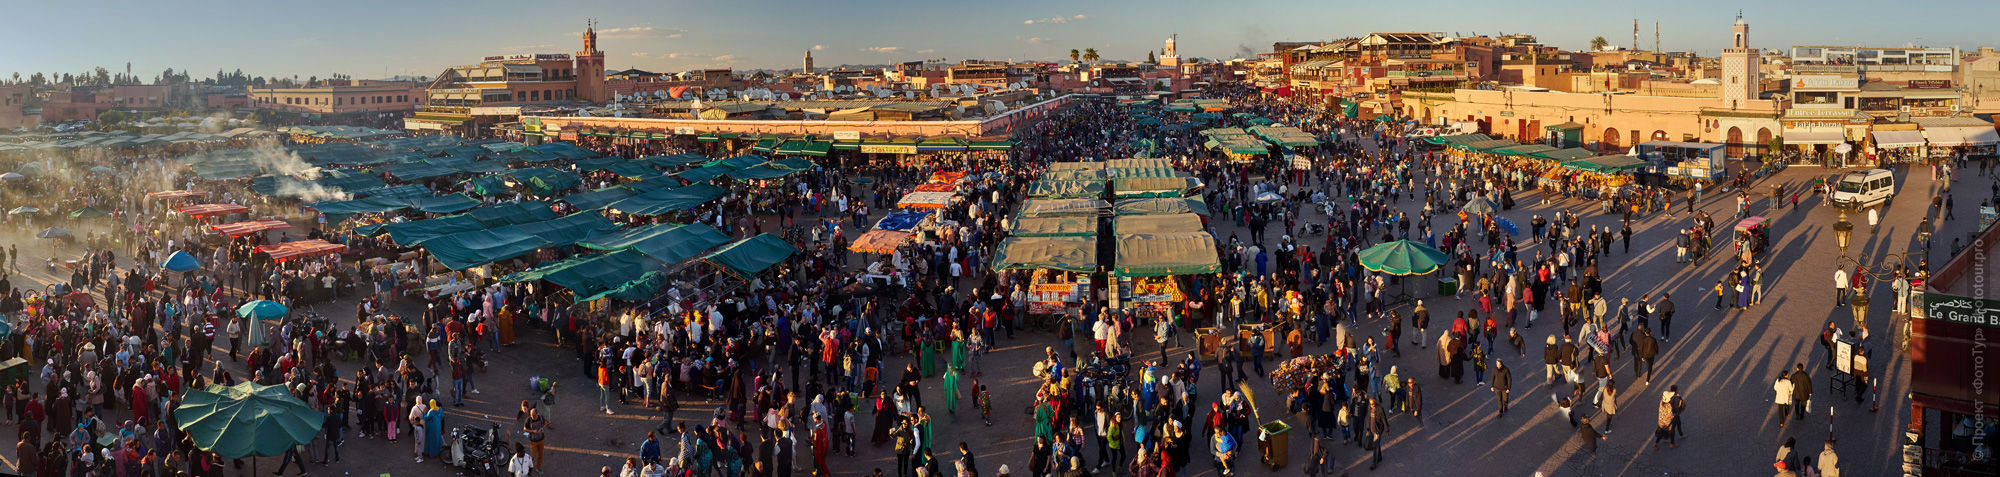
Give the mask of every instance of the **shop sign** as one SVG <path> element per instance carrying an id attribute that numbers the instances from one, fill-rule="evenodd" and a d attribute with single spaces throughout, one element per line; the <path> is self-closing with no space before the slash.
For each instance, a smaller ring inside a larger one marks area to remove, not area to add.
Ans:
<path id="1" fill-rule="evenodd" d="M 681 135 L 695 135 L 697 134 L 694 128 L 690 127 L 674 127 L 673 130 L 674 134 Z"/>
<path id="2" fill-rule="evenodd" d="M 835 131 L 831 133 L 833 139 L 839 141 L 857 141 L 861 140 L 861 133 L 858 131 Z"/>
<path id="3" fill-rule="evenodd" d="M 1907 88 L 1918 89 L 1947 89 L 1952 87 L 1952 80 L 1909 80 L 1907 84 Z"/>
<path id="4" fill-rule="evenodd" d="M 896 154 L 917 154 L 917 147 L 914 145 L 899 145 L 877 144 L 861 144 L 859 151 L 863 153 Z"/>
<path id="5" fill-rule="evenodd" d="M 1940 294 L 1927 293 L 1922 296 L 1925 309 L 1923 313 L 1926 319 L 1969 325 L 2000 328 L 2000 301 Z"/>
<path id="6" fill-rule="evenodd" d="M 531 133 L 539 132 L 541 129 L 541 122 L 539 118 L 527 117 L 529 118 L 522 118 L 522 123 L 523 131 Z"/>

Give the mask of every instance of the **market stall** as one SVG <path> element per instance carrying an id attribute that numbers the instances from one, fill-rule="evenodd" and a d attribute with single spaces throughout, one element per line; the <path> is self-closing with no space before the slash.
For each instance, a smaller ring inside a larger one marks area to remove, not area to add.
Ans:
<path id="1" fill-rule="evenodd" d="M 1090 273 L 1096 270 L 1098 262 L 1096 237 L 1011 237 L 1003 240 L 995 253 L 992 270 L 1030 270 L 1028 313 L 1036 314 L 1060 314 L 1081 306 L 1083 300 L 1090 296 Z"/>
<path id="2" fill-rule="evenodd" d="M 886 254 L 896 252 L 894 251 L 917 234 L 913 232 L 890 230 L 876 229 L 864 233 L 856 237 L 854 241 L 849 245 L 849 250 L 853 252 Z"/>
<path id="3" fill-rule="evenodd" d="M 1183 198 L 1163 198 L 1131 199 L 1119 200 L 1115 207 L 1115 214 L 1120 216 L 1133 215 L 1163 215 L 1192 213 L 1205 217 L 1210 216 L 1210 212 L 1204 200 L 1199 196 Z"/>
<path id="4" fill-rule="evenodd" d="M 1060 216 L 1056 217 L 1025 218 L 1016 220 L 1009 234 L 1018 237 L 1097 237 L 1099 229 L 1099 219 L 1095 217 Z"/>
<path id="5" fill-rule="evenodd" d="M 318 239 L 306 240 L 274 244 L 257 247 L 254 252 L 267 254 L 273 261 L 282 262 L 300 258 L 320 256 L 342 252 L 348 248 L 344 245 L 331 243 Z"/>
<path id="6" fill-rule="evenodd" d="M 265 219 L 208 226 L 211 232 L 233 238 L 256 233 L 260 233 L 269 230 L 291 228 L 290 224 L 281 220 Z"/>
<path id="7" fill-rule="evenodd" d="M 1115 263 L 1112 272 L 1117 277 L 1118 293 L 1114 303 L 1145 317 L 1165 317 L 1175 304 L 1186 300 L 1184 276 L 1213 274 L 1220 268 L 1220 259 L 1213 236 L 1205 232 L 1163 232 L 1159 233 L 1120 233 L 1116 235 Z M 1117 226 L 1137 229 L 1185 229 L 1193 217 L 1167 218 L 1143 217 L 1129 225 L 1121 223 Z"/>
<path id="8" fill-rule="evenodd" d="M 1031 199 L 1024 202 L 1020 207 L 1020 216 L 1024 218 L 1066 216 L 1095 216 L 1100 215 L 1110 206 L 1106 201 L 1099 199 Z"/>

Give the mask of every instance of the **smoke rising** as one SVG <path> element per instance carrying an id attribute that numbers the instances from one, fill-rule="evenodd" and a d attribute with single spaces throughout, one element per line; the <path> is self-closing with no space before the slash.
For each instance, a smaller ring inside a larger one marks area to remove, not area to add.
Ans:
<path id="1" fill-rule="evenodd" d="M 254 164 L 270 173 L 295 179 L 297 180 L 279 180 L 276 192 L 280 196 L 294 196 L 305 202 L 344 200 L 350 200 L 352 195 L 340 190 L 327 188 L 311 181 L 321 178 L 324 172 L 321 168 L 311 165 L 295 153 L 282 147 L 276 139 L 264 138 L 257 140 L 246 150 L 250 152 L 249 158 Z"/>

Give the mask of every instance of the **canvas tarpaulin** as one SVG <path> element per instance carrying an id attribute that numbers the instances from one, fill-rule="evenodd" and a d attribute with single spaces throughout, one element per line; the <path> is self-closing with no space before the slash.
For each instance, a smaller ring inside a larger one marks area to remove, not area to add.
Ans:
<path id="1" fill-rule="evenodd" d="M 660 267 L 659 263 L 635 251 L 627 251 L 577 257 L 543 264 L 530 271 L 519 272 L 502 278 L 502 282 L 516 282 L 540 280 L 568 289 L 579 298 L 595 296 L 623 287 L 629 283 L 640 280 L 649 272 L 653 272 Z"/>
<path id="2" fill-rule="evenodd" d="M 878 221 L 875 225 L 874 229 L 901 231 L 909 230 L 915 228 L 924 220 L 932 215 L 933 211 L 912 211 L 910 212 L 893 212 Z"/>
<path id="3" fill-rule="evenodd" d="M 1189 233 L 1135 234 L 1122 234 L 1117 236 L 1117 240 L 1113 273 L 1118 276 L 1157 276 L 1202 274 L 1215 273 L 1219 268 L 1220 261 L 1213 236 L 1204 232 Z"/>
<path id="4" fill-rule="evenodd" d="M 1012 236 L 1025 237 L 1053 237 L 1062 236 L 1085 237 L 1095 237 L 1098 233 L 1098 218 L 1093 217 L 1051 217 L 1029 218 L 1020 219 L 1016 221 L 1011 231 Z"/>
<path id="5" fill-rule="evenodd" d="M 1021 269 L 1051 269 L 1075 272 L 1092 272 L 1098 268 L 1096 237 L 1010 237 L 1001 242 L 992 264 L 992 270 Z"/>
<path id="6" fill-rule="evenodd" d="M 1096 216 L 1110 205 L 1101 199 L 1031 199 L 1023 203 L 1020 210 L 1020 216 L 1025 217 L 1072 216 Z"/>
<path id="7" fill-rule="evenodd" d="M 1191 177 L 1131 177 L 1114 179 L 1113 183 L 1114 193 L 1117 197 L 1125 198 L 1148 197 L 1180 197 L 1195 189 L 1199 180 Z"/>
<path id="8" fill-rule="evenodd" d="M 787 169 L 774 163 L 768 163 L 729 172 L 726 176 L 740 180 L 763 180 L 780 178 L 800 172 L 800 170 Z"/>
<path id="9" fill-rule="evenodd" d="M 710 158 L 694 153 L 683 153 L 674 155 L 660 156 L 652 156 L 641 158 L 652 163 L 658 167 L 672 167 L 707 162 Z"/>
<path id="10" fill-rule="evenodd" d="M 730 244 L 704 255 L 703 259 L 720 266 L 742 278 L 747 279 L 788 258 L 798 251 L 795 247 L 774 235 L 766 233 Z"/>
<path id="11" fill-rule="evenodd" d="M 716 178 L 723 177 L 736 170 L 735 168 L 725 165 L 710 165 L 673 174 L 673 176 L 681 179 L 691 184 L 709 181 Z"/>
<path id="12" fill-rule="evenodd" d="M 865 253 L 879 253 L 883 254 L 892 253 L 899 246 L 916 234 L 909 232 L 891 230 L 875 229 L 864 233 L 857 237 L 849 246 L 850 251 Z"/>
<path id="13" fill-rule="evenodd" d="M 1039 198 L 1051 198 L 1064 199 L 1101 197 L 1106 190 L 1104 180 L 1059 180 L 1043 179 L 1032 184 L 1028 192 L 1028 197 Z"/>
<path id="14" fill-rule="evenodd" d="M 952 198 L 956 196 L 956 192 L 910 192 L 899 199 L 897 206 L 903 208 L 943 208 L 949 205 Z"/>
<path id="15" fill-rule="evenodd" d="M 602 235 L 577 243 L 582 247 L 601 250 L 632 250 L 668 264 L 676 264 L 697 257 L 708 250 L 729 242 L 728 236 L 712 226 L 697 223 L 688 225 L 668 224 L 659 224 L 635 228 L 611 234 Z"/>
<path id="16" fill-rule="evenodd" d="M 1165 198 L 1131 199 L 1117 201 L 1115 208 L 1116 215 L 1155 215 L 1191 213 L 1209 217 L 1209 209 L 1203 200 L 1197 198 Z"/>
<path id="17" fill-rule="evenodd" d="M 615 164 L 605 167 L 603 171 L 625 178 L 648 178 L 661 175 L 661 172 L 648 163 L 636 161 L 629 161 Z"/>
<path id="18" fill-rule="evenodd" d="M 511 258 L 542 248 L 568 245 L 593 236 L 615 230 L 616 226 L 596 213 L 584 212 L 553 220 L 452 234 L 423 241 L 419 244 L 441 263 L 454 270 L 460 270 Z"/>
<path id="19" fill-rule="evenodd" d="M 725 189 L 709 184 L 695 184 L 686 187 L 656 190 L 631 196 L 606 205 L 608 209 L 628 214 L 645 216 L 660 215 L 672 212 L 692 209 L 721 197 L 727 193 Z"/>
<path id="20" fill-rule="evenodd" d="M 454 215 L 424 220 L 382 224 L 376 231 L 382 233 L 387 233 L 396 245 L 408 247 L 427 239 L 450 234 L 484 229 L 485 226 L 471 216 L 463 214 Z"/>
<path id="21" fill-rule="evenodd" d="M 591 191 L 572 194 L 557 199 L 581 210 L 597 210 L 617 201 L 634 195 L 633 191 L 620 185 Z"/>
<path id="22" fill-rule="evenodd" d="M 1139 234 L 1191 233 L 1204 231 L 1202 219 L 1199 215 L 1189 213 L 1185 214 L 1151 215 L 1134 215 L 1120 216 L 1114 219 L 1114 233 L 1120 236 Z"/>
<path id="23" fill-rule="evenodd" d="M 452 213 L 461 212 L 472 209 L 481 205 L 479 201 L 462 194 L 451 194 L 451 195 L 423 197 L 410 200 L 410 205 L 417 210 L 428 213 Z"/>
<path id="24" fill-rule="evenodd" d="M 527 201 L 525 202 L 512 202 L 490 205 L 473 209 L 465 213 L 487 227 L 493 227 L 549 220 L 556 218 L 557 214 L 549 207 L 549 203 L 544 201 Z"/>

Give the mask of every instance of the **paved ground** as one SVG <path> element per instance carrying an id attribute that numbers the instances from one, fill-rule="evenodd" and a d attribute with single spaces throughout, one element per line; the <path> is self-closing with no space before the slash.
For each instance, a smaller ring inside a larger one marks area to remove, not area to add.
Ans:
<path id="1" fill-rule="evenodd" d="M 1424 388 L 1426 416 L 1421 423 L 1407 416 L 1394 417 L 1383 468 L 1370 473 L 1359 447 L 1338 446 L 1339 474 L 1526 476 L 1542 470 L 1551 475 L 1755 475 L 1766 473 L 1777 446 L 1788 437 L 1798 438 L 1802 449 L 1816 450 L 1827 435 L 1829 406 L 1843 466 L 1850 475 L 1888 475 L 1895 470 L 1896 439 L 1908 415 L 1906 354 L 1885 344 L 1893 321 L 1883 306 L 1870 317 L 1875 372 L 1884 387 L 1882 412 L 1830 397 L 1816 333 L 1829 320 L 1850 324 L 1849 310 L 1835 307 L 1828 289 L 1837 257 L 1829 225 L 1835 216 L 1813 196 L 1798 209 L 1752 212 L 1772 217 L 1777 255 L 1768 273 L 1770 293 L 1764 305 L 1743 311 L 1714 311 L 1709 289 L 1727 270 L 1720 259 L 1689 269 L 1673 263 L 1672 235 L 1688 217 L 1646 216 L 1637 228 L 1632 251 L 1615 253 L 1607 260 L 1607 294 L 1613 298 L 1673 292 L 1680 309 L 1672 342 L 1664 344 L 1658 379 L 1644 386 L 1627 377 L 1613 433 L 1595 455 L 1584 454 L 1541 387 L 1540 358 L 1534 348 L 1524 358 L 1501 353 L 1516 376 L 1516 407 L 1506 418 L 1495 418 L 1493 393 L 1470 382 L 1457 386 L 1436 378 L 1431 355 L 1413 352 L 1393 361 Z M 660 417 L 619 405 L 616 416 L 596 412 L 596 391 L 568 350 L 553 348 L 550 334 L 530 329 L 519 344 L 494 355 L 490 370 L 477 378 L 484 393 L 471 396 L 467 407 L 449 409 L 448 426 L 477 420 L 510 423 L 519 400 L 529 398 L 523 382 L 531 375 L 553 376 L 563 383 L 548 446 L 548 475 L 584 475 L 629 456 Z M 1034 383 L 1024 367 L 1046 346 L 1058 344 L 1051 333 L 1030 334 L 1007 340 L 985 359 L 985 383 L 994 390 L 996 416 L 991 428 L 970 414 L 955 418 L 935 410 L 942 450 L 964 440 L 979 454 L 984 476 L 1006 463 L 1018 470 L 1026 464 L 1032 429 L 1026 415 Z M 1867 263 L 1909 249 L 1934 187 L 1926 169 L 1898 170 L 1900 192 L 1878 234 L 1857 230 L 1855 252 Z M 318 475 L 446 475 L 450 470 L 434 460 L 419 464 L 410 459 L 408 443 L 351 438 L 343 449 L 344 462 L 311 470 Z M 1815 372 L 1814 412 L 1805 422 L 1780 429 L 1771 410 L 1770 381 L 1781 368 L 1803 361 Z M 1648 444 L 1656 400 L 1667 385 L 1679 385 L 1690 405 L 1684 420 L 1689 436 L 1679 448 L 1653 451 Z M 1969 192 L 1986 190 L 1987 178 L 1965 178 L 1959 185 L 1959 218 L 1941 226 L 1937 263 L 1953 237 L 1969 234 L 1976 223 Z M 1549 216 L 1558 208 L 1586 211 L 1584 224 L 1613 225 L 1617 217 L 1597 215 L 1594 206 L 1573 200 L 1543 206 L 1531 195 L 1518 198 L 1522 206 L 1499 214 L 1524 225 L 1533 214 Z M 860 475 L 873 468 L 895 469 L 890 449 L 867 446 L 865 436 L 858 456 L 836 458 L 840 475 Z M 1292 474 L 1309 450 L 1304 435 L 1292 436 L 1293 466 L 1274 472 L 1255 464 L 1248 454 L 1238 462 L 1244 475 Z M 22 244 L 23 257 L 38 262 L 49 252 L 27 236 L 32 230 L 0 230 L 0 242 Z M 1796 186 L 1826 169 L 1796 167 L 1770 179 Z M 678 417 L 706 421 L 715 404 L 689 400 Z M 1274 392 L 1256 395 L 1267 420 L 1284 409 Z M 1435 316 L 1449 316 L 1463 305 L 1451 298 L 1429 298 Z M 1733 212 L 1733 201 L 1710 199 L 1702 208 L 1723 218 Z M 1558 327 L 1545 325 L 1523 332 L 1529 343 L 1537 343 Z M 1196 457 L 1187 473 L 1210 474 L 1207 457 Z M 941 403 L 935 381 L 928 381 L 926 402 Z M 1141 339 L 1137 351 L 1144 356 L 1158 352 L 1150 340 Z M 1889 301 L 1887 285 L 1875 288 L 1876 304 Z M 40 281 L 54 278 L 34 268 L 21 274 Z M 1200 385 L 1204 398 L 1215 395 L 1213 377 Z M 1629 359 L 1618 367 L 1619 376 L 1632 376 Z M 799 469 L 806 469 L 810 453 L 801 447 Z M 347 300 L 320 309 L 352 309 Z M 12 445 L 0 452 L 11 469 Z M 418 302 L 403 299 L 395 307 L 418 307 Z M 1360 330 L 1380 330 L 1383 324 L 1364 324 Z M 1168 352 L 1177 356 L 1188 348 L 1174 347 Z M 267 473 L 278 461 L 263 460 Z M 1427 279 L 1411 288 L 1429 289 Z M 1314 211 L 1305 220 L 1324 220 Z M 353 317 L 338 316 L 342 327 Z"/>

